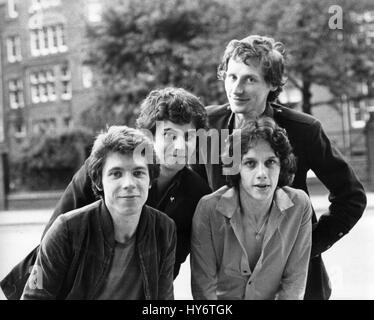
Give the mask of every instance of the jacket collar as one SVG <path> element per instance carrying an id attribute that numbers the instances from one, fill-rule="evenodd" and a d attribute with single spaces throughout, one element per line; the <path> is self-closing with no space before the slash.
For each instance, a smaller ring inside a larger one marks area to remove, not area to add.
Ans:
<path id="1" fill-rule="evenodd" d="M 231 111 L 230 106 L 228 103 L 223 106 L 227 108 L 227 111 L 228 109 L 227 115 L 224 120 L 225 122 L 223 126 L 223 128 L 228 128 L 230 131 L 231 132 L 234 128 L 235 114 Z M 266 107 L 262 115 L 262 116 L 266 116 L 272 118 L 273 118 L 274 114 L 274 112 L 273 107 L 271 103 L 267 103 Z"/>
<path id="2" fill-rule="evenodd" d="M 110 247 L 112 247 L 115 245 L 114 230 L 114 226 L 112 218 L 108 209 L 105 204 L 103 199 L 101 199 L 100 210 L 100 220 L 105 240 Z M 148 229 L 149 220 L 150 218 L 148 213 L 147 215 L 148 206 L 144 205 L 142 209 L 139 221 L 136 232 L 136 242 L 139 243 L 145 236 Z"/>
<path id="3" fill-rule="evenodd" d="M 226 190 L 221 196 L 216 206 L 216 210 L 228 218 L 231 219 L 236 211 L 240 208 L 239 199 L 239 194 L 236 188 L 229 188 L 226 186 Z M 275 192 L 273 203 L 282 215 L 288 209 L 294 205 L 294 204 L 287 194 L 282 188 L 278 188 Z"/>

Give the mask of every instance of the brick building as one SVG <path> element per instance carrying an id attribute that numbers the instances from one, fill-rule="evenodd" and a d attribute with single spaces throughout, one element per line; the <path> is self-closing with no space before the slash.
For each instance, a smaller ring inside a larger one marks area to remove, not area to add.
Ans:
<path id="1" fill-rule="evenodd" d="M 0 44 L 2 72 L 3 104 L 3 115 L 6 121 L 4 130 L 10 154 L 16 154 L 23 139 L 27 136 L 42 134 L 47 131 L 58 132 L 74 126 L 79 126 L 79 116 L 83 109 L 87 108 L 95 98 L 95 92 L 92 86 L 92 71 L 85 63 L 86 56 L 85 43 L 85 30 L 87 23 L 99 21 L 100 0 L 4 0 L 0 6 Z"/>

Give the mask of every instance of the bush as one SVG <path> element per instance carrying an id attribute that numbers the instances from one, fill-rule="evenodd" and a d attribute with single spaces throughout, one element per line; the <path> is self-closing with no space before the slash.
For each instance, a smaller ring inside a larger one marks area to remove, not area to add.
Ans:
<path id="1" fill-rule="evenodd" d="M 74 129 L 56 135 L 48 134 L 42 137 L 36 141 L 36 139 L 32 139 L 26 143 L 26 146 L 20 156 L 10 162 L 10 173 L 11 189 L 20 190 L 53 190 L 65 188 L 68 183 L 74 174 L 84 162 L 89 155 L 93 140 L 93 133 L 86 129 Z"/>

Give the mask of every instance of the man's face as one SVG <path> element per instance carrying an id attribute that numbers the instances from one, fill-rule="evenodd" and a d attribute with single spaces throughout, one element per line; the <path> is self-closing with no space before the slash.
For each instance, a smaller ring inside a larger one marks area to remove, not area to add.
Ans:
<path id="1" fill-rule="evenodd" d="M 191 156 L 196 148 L 196 128 L 192 123 L 184 124 L 176 124 L 168 120 L 164 121 L 160 121 L 156 127 L 156 131 L 155 135 L 154 144 L 155 149 L 158 156 L 161 160 L 161 171 L 166 170 L 174 171 L 175 172 L 180 170 L 188 163 L 190 154 Z"/>
<path id="2" fill-rule="evenodd" d="M 247 118 L 255 118 L 259 116 L 265 111 L 266 103 L 269 92 L 275 90 L 275 88 L 267 83 L 265 81 L 259 64 L 251 63 L 248 65 L 238 59 L 231 58 L 228 63 L 225 79 L 225 89 L 232 112 L 238 114 L 242 114 Z"/>
<path id="3" fill-rule="evenodd" d="M 128 216 L 140 214 L 141 210 L 147 199 L 150 182 L 150 178 L 146 160 L 144 157 L 134 157 L 131 155 L 126 155 L 116 152 L 112 152 L 107 155 L 102 172 L 102 181 L 105 203 L 111 214 L 114 214 Z"/>
<path id="4" fill-rule="evenodd" d="M 254 147 L 249 149 L 247 153 L 243 156 L 240 169 L 240 187 L 244 189 L 251 199 L 259 201 L 265 201 L 272 198 L 278 183 L 280 171 L 280 160 L 275 154 L 269 143 L 260 139 Z"/>

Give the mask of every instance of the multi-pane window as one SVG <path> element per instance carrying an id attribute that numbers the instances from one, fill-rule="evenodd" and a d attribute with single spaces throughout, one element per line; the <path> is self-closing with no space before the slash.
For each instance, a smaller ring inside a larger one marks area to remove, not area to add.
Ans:
<path id="1" fill-rule="evenodd" d="M 56 80 L 53 68 L 52 69 L 31 73 L 30 77 L 31 99 L 33 103 L 38 103 L 42 102 L 55 101 L 56 99 Z"/>
<path id="2" fill-rule="evenodd" d="M 23 88 L 22 81 L 19 79 L 13 79 L 8 82 L 9 102 L 9 104 L 11 109 L 16 109 L 24 107 L 23 92 Z"/>
<path id="3" fill-rule="evenodd" d="M 17 0 L 8 0 L 8 16 L 11 18 L 16 18 L 18 17 L 18 13 L 17 6 L 18 5 Z"/>
<path id="4" fill-rule="evenodd" d="M 70 100 L 72 96 L 71 79 L 71 74 L 70 69 L 68 64 L 65 64 L 61 66 L 60 71 L 61 82 L 62 86 L 61 99 L 66 100 Z"/>
<path id="5" fill-rule="evenodd" d="M 59 52 L 64 52 L 67 50 L 65 33 L 65 29 L 63 24 L 59 24 L 53 25 L 46 26 L 40 29 L 34 29 L 30 31 L 30 38 L 31 54 L 34 56 L 53 54 Z"/>
<path id="6" fill-rule="evenodd" d="M 14 136 L 14 137 L 20 139 L 26 137 L 26 126 L 24 122 L 23 121 L 19 121 L 13 124 Z"/>
<path id="7" fill-rule="evenodd" d="M 87 17 L 89 22 L 94 22 L 92 23 L 100 22 L 102 19 L 102 3 L 101 3 L 96 0 L 91 0 L 87 5 Z"/>
<path id="8" fill-rule="evenodd" d="M 6 40 L 8 62 L 12 63 L 17 61 L 21 61 L 22 60 L 21 51 L 21 46 L 20 37 L 18 36 L 8 36 Z"/>

